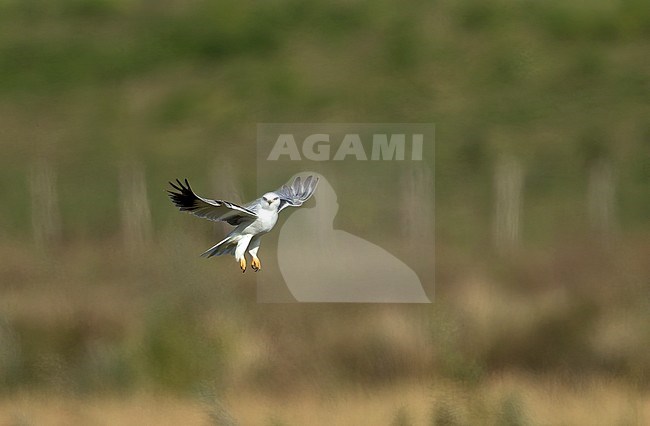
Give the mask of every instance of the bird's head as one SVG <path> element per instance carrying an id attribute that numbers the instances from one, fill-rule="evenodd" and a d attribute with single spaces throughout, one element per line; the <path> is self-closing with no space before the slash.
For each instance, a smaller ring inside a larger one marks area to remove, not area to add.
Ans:
<path id="1" fill-rule="evenodd" d="M 279 208 L 280 204 L 280 199 L 279 197 L 276 193 L 270 192 L 263 195 L 261 205 L 262 203 L 262 208 L 269 210 L 276 210 Z"/>

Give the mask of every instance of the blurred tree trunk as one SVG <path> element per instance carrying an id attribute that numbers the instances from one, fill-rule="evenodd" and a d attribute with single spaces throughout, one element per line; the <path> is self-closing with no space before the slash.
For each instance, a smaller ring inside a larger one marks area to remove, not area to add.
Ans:
<path id="1" fill-rule="evenodd" d="M 121 207 L 121 219 L 123 240 L 126 248 L 129 253 L 134 253 L 145 247 L 151 238 L 152 232 L 152 226 L 150 209 L 147 194 L 147 188 L 144 168 L 139 162 L 126 162 L 120 167 L 119 180 Z"/>
<path id="2" fill-rule="evenodd" d="M 519 246 L 520 238 L 520 218 L 522 206 L 523 170 L 519 160 L 510 156 L 502 156 L 498 161 L 495 171 L 494 180 L 495 196 L 496 200 L 494 221 L 493 228 L 493 236 L 495 245 L 499 253 L 505 254 L 514 250 Z"/>
<path id="3" fill-rule="evenodd" d="M 609 237 L 616 226 L 615 219 L 615 189 L 614 178 L 611 165 L 609 161 L 601 159 L 593 163 L 590 167 L 587 194 L 588 211 L 589 223 L 592 229 L 605 238 Z"/>
<path id="4" fill-rule="evenodd" d="M 402 175 L 401 184 L 400 216 L 399 217 L 402 236 L 410 245 L 419 248 L 432 242 L 434 237 L 434 206 L 435 200 L 433 176 L 430 169 L 425 165 L 412 168 Z"/>
<path id="5" fill-rule="evenodd" d="M 46 248 L 50 245 L 60 240 L 62 232 L 61 217 L 58 200 L 56 174 L 49 161 L 45 158 L 41 158 L 34 163 L 29 177 L 31 198 L 33 235 L 36 245 L 42 248 Z"/>

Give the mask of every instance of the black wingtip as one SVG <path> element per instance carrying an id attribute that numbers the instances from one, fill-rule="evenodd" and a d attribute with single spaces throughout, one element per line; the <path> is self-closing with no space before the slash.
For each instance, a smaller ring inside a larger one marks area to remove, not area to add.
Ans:
<path id="1" fill-rule="evenodd" d="M 195 203 L 197 198 L 195 194 L 190 190 L 188 180 L 184 178 L 187 188 L 179 179 L 175 179 L 175 183 L 171 181 L 169 182 L 170 186 L 176 191 L 171 190 L 167 190 L 168 196 L 171 199 L 172 203 L 182 211 L 193 211 L 196 207 Z"/>
<path id="2" fill-rule="evenodd" d="M 193 192 L 193 191 L 190 186 L 188 179 L 185 178 L 183 182 L 179 179 L 177 179 L 179 178 L 175 179 L 175 183 L 170 181 L 169 183 L 172 187 L 178 191 L 183 192 Z"/>
<path id="3" fill-rule="evenodd" d="M 171 187 L 172 187 L 176 190 L 178 191 L 182 191 L 182 189 L 170 181 L 169 183 Z"/>

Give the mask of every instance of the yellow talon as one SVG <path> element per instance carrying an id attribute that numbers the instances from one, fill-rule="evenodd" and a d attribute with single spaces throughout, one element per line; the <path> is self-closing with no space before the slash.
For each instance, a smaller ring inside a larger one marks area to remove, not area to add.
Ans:
<path id="1" fill-rule="evenodd" d="M 244 257 L 242 257 L 239 262 L 240 267 L 242 271 L 242 273 L 245 272 L 246 268 L 246 261 Z"/>
<path id="2" fill-rule="evenodd" d="M 256 272 L 260 270 L 261 268 L 261 264 L 260 260 L 256 257 L 253 257 L 251 264 L 252 269 L 256 271 Z"/>

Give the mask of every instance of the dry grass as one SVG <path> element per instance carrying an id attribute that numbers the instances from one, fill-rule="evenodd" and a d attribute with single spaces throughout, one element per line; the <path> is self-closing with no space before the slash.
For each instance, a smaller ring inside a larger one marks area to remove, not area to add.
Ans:
<path id="1" fill-rule="evenodd" d="M 124 397 L 78 398 L 48 393 L 24 393 L 5 398 L 0 403 L 0 424 L 5 425 L 152 425 L 198 425 L 207 423 L 208 417 L 201 405 L 195 401 L 173 397 L 142 394 Z"/>
<path id="2" fill-rule="evenodd" d="M 524 375 L 507 375 L 490 378 L 479 386 L 467 388 L 450 382 L 439 382 L 431 386 L 421 383 L 405 383 L 381 388 L 305 389 L 289 396 L 233 391 L 224 396 L 219 407 L 199 398 L 158 395 L 142 393 L 126 396 L 103 396 L 79 398 L 48 393 L 24 393 L 4 397 L 0 402 L 0 425 L 141 425 L 145 424 L 168 425 L 195 425 L 222 424 L 217 419 L 232 418 L 238 425 L 392 425 L 473 424 L 586 425 L 650 425 L 650 393 L 637 391 L 622 383 L 601 378 L 585 380 L 570 380 L 558 377 L 541 378 Z M 219 408 L 223 415 L 215 415 Z"/>
<path id="3" fill-rule="evenodd" d="M 56 259 L 34 255 L 20 245 L 0 247 L 4 260 L 0 271 L 6 279 L 2 291 L 0 365 L 5 387 L 0 397 L 0 424 L 221 424 L 216 419 L 232 418 L 240 425 L 383 425 L 506 424 L 519 425 L 650 424 L 650 392 L 643 385 L 648 363 L 645 353 L 647 310 L 642 297 L 647 267 L 639 253 L 649 252 L 644 242 L 601 261 L 601 255 L 580 245 L 553 258 L 529 258 L 496 272 L 477 268 L 464 274 L 449 275 L 432 306 L 263 305 L 254 303 L 254 282 L 241 282 L 241 277 L 215 276 L 215 264 L 188 261 L 174 254 L 180 250 L 184 255 L 201 242 L 178 236 L 173 247 L 164 238 L 154 255 L 143 254 L 133 259 L 120 252 L 115 241 L 95 245 L 73 244 L 59 248 Z M 625 263 L 628 288 L 606 286 L 617 274 L 597 265 Z M 219 404 L 196 392 L 207 387 L 219 396 Z M 441 261 L 441 269 L 449 268 L 449 261 Z"/>

